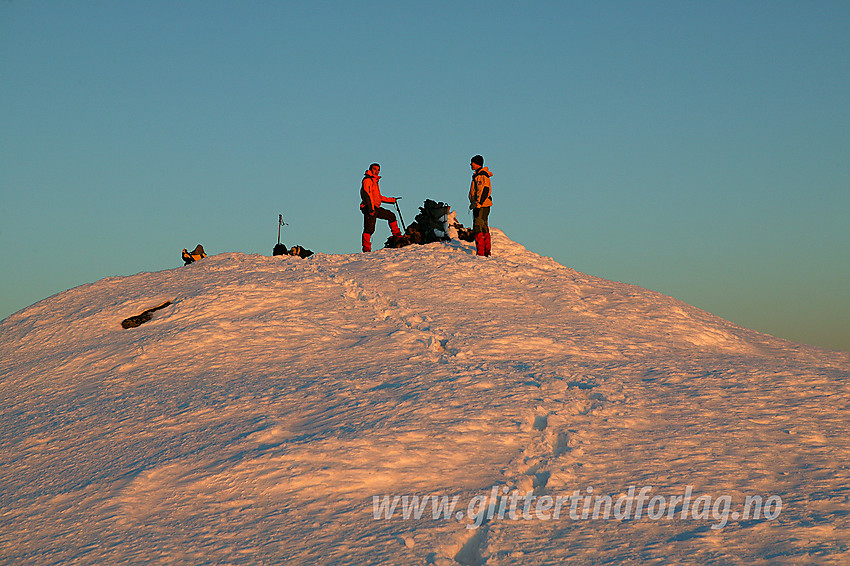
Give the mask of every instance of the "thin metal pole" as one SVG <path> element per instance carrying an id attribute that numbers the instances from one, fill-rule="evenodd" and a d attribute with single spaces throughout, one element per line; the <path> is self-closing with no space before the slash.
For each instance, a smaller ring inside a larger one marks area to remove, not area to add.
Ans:
<path id="1" fill-rule="evenodd" d="M 397 209 L 402 226 L 404 232 L 406 232 L 406 228 L 397 200 L 394 203 Z"/>

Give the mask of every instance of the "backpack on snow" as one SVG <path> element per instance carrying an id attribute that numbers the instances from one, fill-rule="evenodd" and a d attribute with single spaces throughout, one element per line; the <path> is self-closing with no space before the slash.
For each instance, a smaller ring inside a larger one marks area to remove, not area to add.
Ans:
<path id="1" fill-rule="evenodd" d="M 201 244 L 198 244 L 195 249 L 191 252 L 187 252 L 186 247 L 182 251 L 182 258 L 184 262 L 184 265 L 187 265 L 203 258 L 207 257 Z"/>

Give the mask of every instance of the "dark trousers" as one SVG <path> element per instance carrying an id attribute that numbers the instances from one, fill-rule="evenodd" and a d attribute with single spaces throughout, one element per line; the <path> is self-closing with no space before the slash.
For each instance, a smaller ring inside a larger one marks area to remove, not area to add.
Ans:
<path id="1" fill-rule="evenodd" d="M 364 208 L 362 211 L 364 215 L 364 233 L 370 234 L 374 234 L 376 225 L 376 221 L 378 218 L 386 220 L 390 223 L 396 222 L 396 217 L 394 213 L 380 207 L 375 210 L 375 215 L 369 215 Z"/>
<path id="2" fill-rule="evenodd" d="M 489 233 L 488 219 L 490 210 L 490 207 L 473 208 L 473 234 L 484 233 Z"/>

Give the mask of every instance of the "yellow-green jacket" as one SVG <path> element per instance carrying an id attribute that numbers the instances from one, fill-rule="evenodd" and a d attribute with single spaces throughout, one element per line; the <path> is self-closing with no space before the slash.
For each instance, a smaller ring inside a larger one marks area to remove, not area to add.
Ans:
<path id="1" fill-rule="evenodd" d="M 487 167 L 482 167 L 473 173 L 471 187 L 469 193 L 469 197 L 471 208 L 480 208 L 492 206 L 492 195 L 490 178 L 492 174 Z"/>

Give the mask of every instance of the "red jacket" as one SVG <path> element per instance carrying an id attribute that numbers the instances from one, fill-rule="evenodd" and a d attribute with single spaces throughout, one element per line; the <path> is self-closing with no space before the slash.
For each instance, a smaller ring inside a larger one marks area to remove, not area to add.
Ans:
<path id="1" fill-rule="evenodd" d="M 381 195 L 379 185 L 380 176 L 373 177 L 370 171 L 367 170 L 362 181 L 360 193 L 362 202 L 360 206 L 361 210 L 373 215 L 375 209 L 380 208 L 382 203 L 395 203 L 397 199 L 390 197 L 385 197 Z"/>

